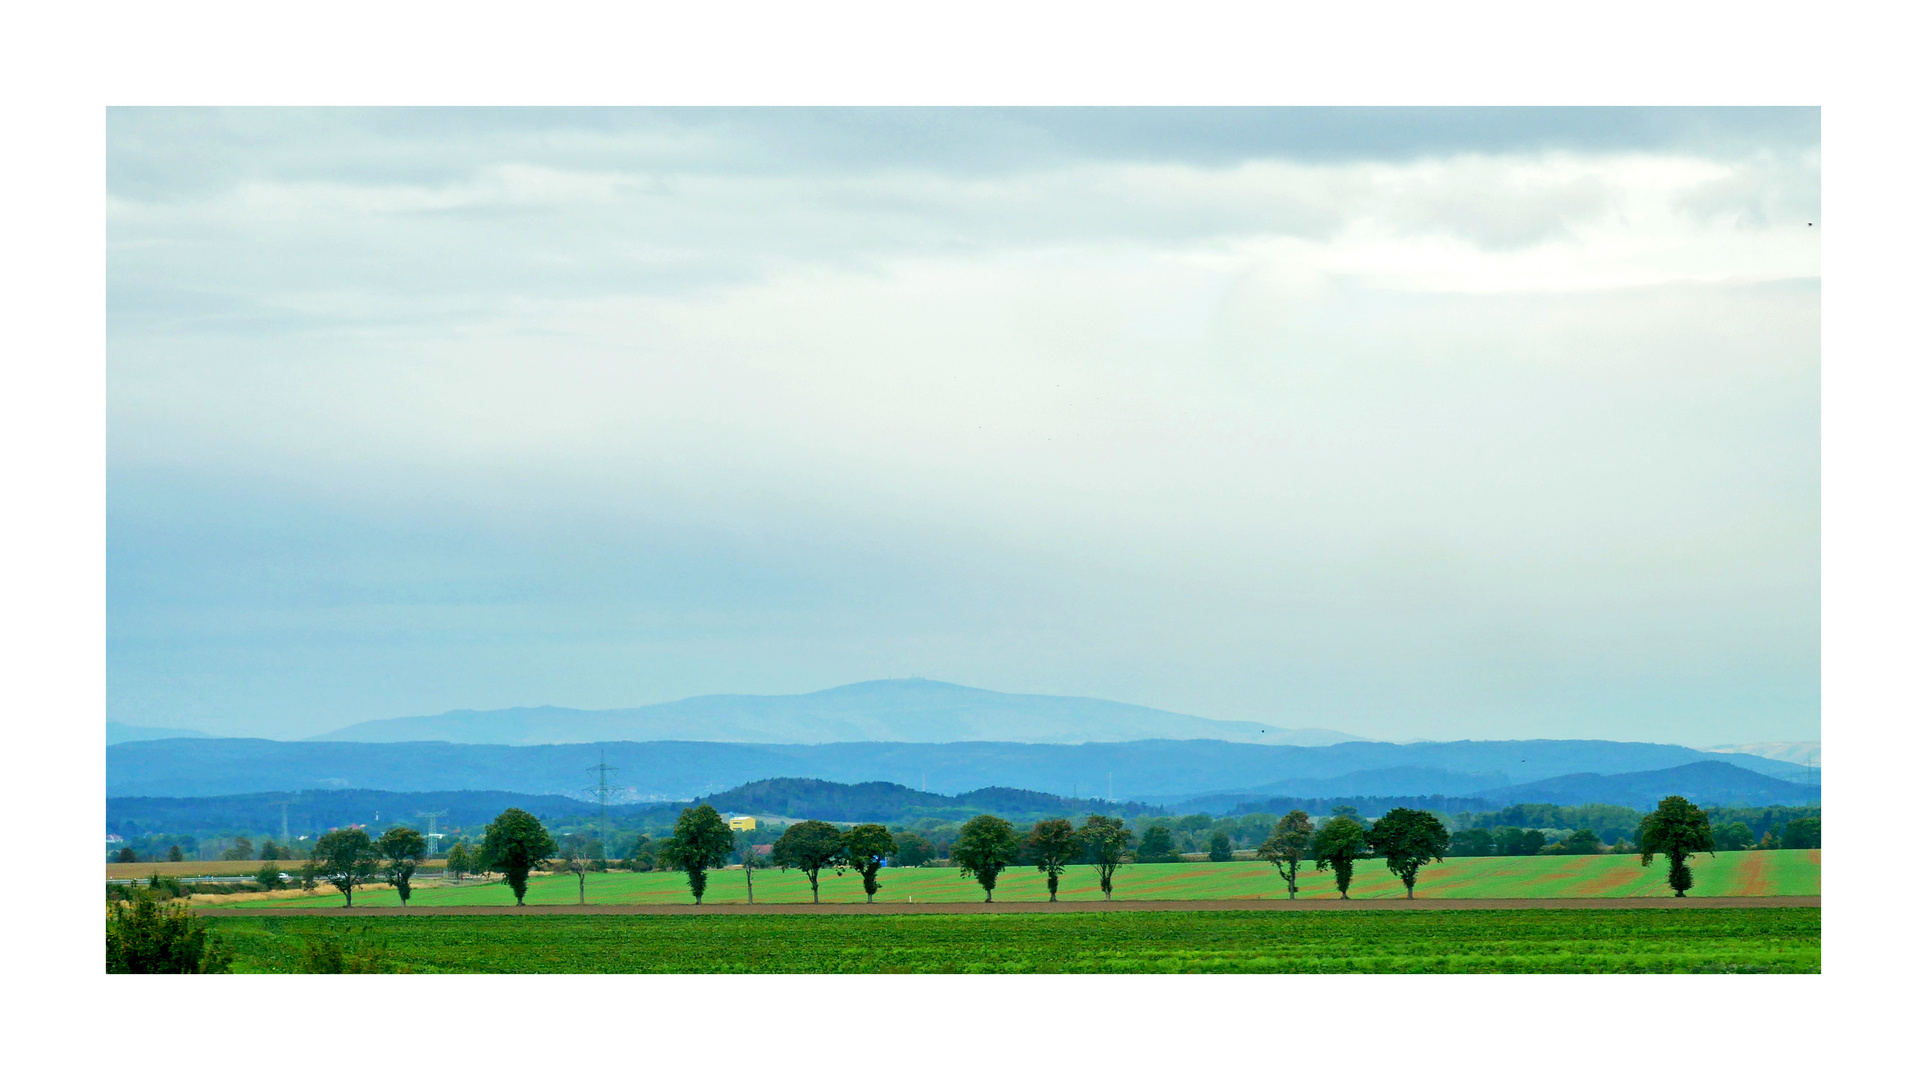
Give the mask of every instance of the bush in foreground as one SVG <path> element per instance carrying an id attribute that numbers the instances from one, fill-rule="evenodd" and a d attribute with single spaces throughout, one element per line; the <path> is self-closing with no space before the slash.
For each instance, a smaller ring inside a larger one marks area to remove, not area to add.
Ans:
<path id="1" fill-rule="evenodd" d="M 111 903 L 108 907 L 106 929 L 106 972 L 110 974 L 178 974 L 223 973 L 230 969 L 232 955 L 211 935 L 203 922 L 182 906 L 161 903 L 144 892 L 127 901 Z"/>

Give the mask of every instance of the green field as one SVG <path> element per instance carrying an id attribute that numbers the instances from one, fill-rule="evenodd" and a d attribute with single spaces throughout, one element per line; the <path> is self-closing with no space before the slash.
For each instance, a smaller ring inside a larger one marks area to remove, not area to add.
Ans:
<path id="1" fill-rule="evenodd" d="M 1821 912 L 1811 908 L 1761 909 L 1253 912 L 1084 911 L 1045 915 L 882 915 L 857 919 L 755 916 L 444 916 L 374 921 L 300 917 L 229 917 L 216 923 L 216 933 L 236 951 L 236 972 L 299 971 L 304 940 L 331 936 L 348 946 L 378 944 L 396 968 L 419 972 L 789 972 L 793 973 L 1020 972 L 1819 972 Z"/>
<path id="2" fill-rule="evenodd" d="M 1642 869 L 1636 855 L 1456 858 L 1427 867 L 1420 875 L 1417 894 L 1422 897 L 1505 898 L 1667 896 L 1664 860 Z M 1284 885 L 1268 862 L 1130 864 L 1117 871 L 1114 895 L 1119 900 L 1284 899 Z M 1820 895 L 1820 850 L 1726 852 L 1694 859 L 1695 896 Z M 949 869 L 893 868 L 882 871 L 878 900 L 928 902 L 979 901 L 983 894 L 974 882 Z M 589 903 L 654 904 L 691 902 L 683 874 L 611 872 L 589 875 L 587 892 Z M 504 884 L 471 884 L 418 888 L 410 906 L 513 904 L 513 897 Z M 808 902 L 808 887 L 800 873 L 763 870 L 755 874 L 758 902 Z M 1379 862 L 1359 864 L 1350 895 L 1359 899 L 1403 896 L 1403 888 Z M 995 894 L 999 901 L 1046 900 L 1043 876 L 1026 866 L 1007 869 Z M 526 899 L 529 904 L 575 904 L 578 884 L 572 875 L 532 878 Z M 855 874 L 824 874 L 821 899 L 826 903 L 861 903 L 865 897 Z M 705 904 L 743 903 L 745 893 L 742 872 L 714 871 Z M 1091 867 L 1072 867 L 1059 890 L 1064 900 L 1101 900 Z M 323 886 L 310 896 L 243 902 L 233 907 L 341 906 L 341 893 Z M 1330 873 L 1302 870 L 1300 898 L 1336 898 Z M 355 906 L 394 906 L 400 902 L 390 889 L 358 891 Z"/>

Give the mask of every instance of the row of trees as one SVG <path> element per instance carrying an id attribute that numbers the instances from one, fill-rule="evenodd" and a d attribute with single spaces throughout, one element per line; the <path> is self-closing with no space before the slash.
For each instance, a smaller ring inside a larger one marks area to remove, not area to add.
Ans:
<path id="1" fill-rule="evenodd" d="M 1368 825 L 1351 812 L 1336 814 L 1317 826 L 1303 809 L 1279 818 L 1257 854 L 1273 864 L 1294 900 L 1301 866 L 1307 862 L 1332 873 L 1341 897 L 1347 899 L 1356 863 L 1381 858 L 1413 897 L 1420 869 L 1455 853 L 1453 836 L 1435 813 L 1396 807 Z M 1132 848 L 1133 833 L 1121 819 L 1091 814 L 1080 828 L 1062 817 L 1039 821 L 1022 834 L 1006 819 L 985 813 L 963 824 L 951 846 L 950 860 L 962 876 L 975 878 L 990 903 L 1000 876 L 1011 864 L 1028 863 L 1044 874 L 1052 903 L 1067 868 L 1080 861 L 1094 866 L 1105 899 L 1112 897 L 1114 874 Z M 586 874 L 604 867 L 599 844 L 580 834 L 569 835 L 560 846 L 533 815 L 511 807 L 487 827 L 481 844 L 471 851 L 460 845 L 450 852 L 450 869 L 459 872 L 500 872 L 522 906 L 529 876 L 561 852 L 565 870 L 577 874 L 579 902 L 586 902 Z M 880 889 L 878 872 L 899 850 L 898 840 L 881 824 L 863 824 L 844 830 L 827 821 L 809 820 L 790 825 L 771 848 L 773 864 L 804 873 L 818 903 L 821 872 L 859 874 L 869 903 Z M 303 877 L 335 885 L 351 907 L 353 889 L 377 878 L 395 886 L 404 907 L 410 897 L 412 876 L 427 852 L 424 838 L 416 830 L 398 825 L 375 840 L 359 829 L 336 830 L 321 837 Z M 1670 796 L 1642 820 L 1638 829 L 1643 866 L 1662 854 L 1669 860 L 1669 885 L 1682 897 L 1692 886 L 1691 857 L 1715 851 L 1717 841 L 1707 813 L 1680 796 Z M 710 871 L 726 866 L 737 839 L 715 808 L 705 804 L 682 811 L 672 834 L 654 846 L 657 865 L 686 873 L 695 903 L 702 903 Z M 755 866 L 755 855 L 746 845 L 743 865 L 747 875 Z"/>

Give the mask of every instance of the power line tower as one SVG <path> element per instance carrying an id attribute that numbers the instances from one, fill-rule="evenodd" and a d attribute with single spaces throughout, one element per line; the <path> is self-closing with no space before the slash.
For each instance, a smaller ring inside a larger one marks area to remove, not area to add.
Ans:
<path id="1" fill-rule="evenodd" d="M 603 846 L 604 858 L 609 857 L 608 809 L 609 797 L 612 791 L 608 779 L 609 773 L 621 771 L 616 767 L 608 766 L 606 762 L 606 752 L 601 752 L 598 764 L 586 770 L 597 774 L 598 782 L 590 791 L 597 797 L 600 809 L 599 820 L 599 838 Z"/>
<path id="2" fill-rule="evenodd" d="M 414 812 L 418 818 L 425 818 L 428 826 L 426 834 L 429 846 L 428 855 L 431 858 L 435 856 L 438 843 L 436 839 L 436 825 L 438 818 L 447 814 L 447 810 L 425 811 L 418 810 Z"/>
<path id="3" fill-rule="evenodd" d="M 290 841 L 290 831 L 288 821 L 288 808 L 296 800 L 285 800 L 273 805 L 279 805 L 281 809 L 281 827 L 280 840 L 283 845 L 287 845 Z"/>

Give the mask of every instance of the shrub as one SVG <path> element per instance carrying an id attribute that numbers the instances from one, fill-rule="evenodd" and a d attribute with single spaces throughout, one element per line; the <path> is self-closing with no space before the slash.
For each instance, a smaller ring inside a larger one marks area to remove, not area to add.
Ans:
<path id="1" fill-rule="evenodd" d="M 106 971 L 110 974 L 148 974 L 219 973 L 229 971 L 232 955 L 209 932 L 204 923 L 184 907 L 159 903 L 151 891 L 135 895 L 131 901 L 113 903 L 108 906 L 106 929 Z"/>

